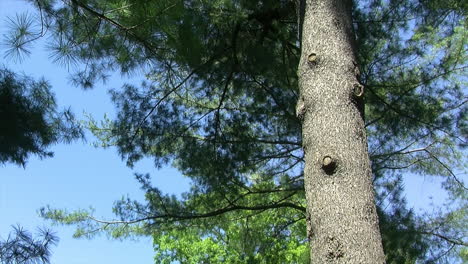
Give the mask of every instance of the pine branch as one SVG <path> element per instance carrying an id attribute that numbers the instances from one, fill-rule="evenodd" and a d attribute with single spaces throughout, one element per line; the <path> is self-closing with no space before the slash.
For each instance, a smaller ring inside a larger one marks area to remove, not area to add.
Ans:
<path id="1" fill-rule="evenodd" d="M 468 242 L 466 242 L 461 239 L 449 237 L 445 235 L 440 234 L 435 232 L 427 231 L 419 231 L 419 233 L 427 235 L 435 236 L 452 244 L 455 245 L 463 246 L 468 247 Z"/>
<path id="2" fill-rule="evenodd" d="M 265 210 L 283 208 L 292 208 L 305 213 L 307 208 L 290 202 L 281 202 L 267 205 L 253 206 L 246 206 L 232 205 L 216 210 L 207 213 L 197 214 L 177 214 L 171 213 L 159 215 L 155 215 L 137 219 L 131 220 L 127 220 L 110 221 L 98 219 L 92 216 L 88 216 L 88 218 L 98 223 L 105 224 L 133 224 L 145 221 L 154 220 L 158 220 L 162 219 L 174 221 L 189 220 L 206 218 L 218 216 L 226 213 L 238 210 L 253 211 Z"/>

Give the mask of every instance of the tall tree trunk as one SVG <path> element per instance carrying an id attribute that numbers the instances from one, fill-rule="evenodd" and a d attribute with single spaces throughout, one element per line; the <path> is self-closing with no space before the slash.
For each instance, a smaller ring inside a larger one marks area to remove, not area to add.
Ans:
<path id="1" fill-rule="evenodd" d="M 351 12 L 352 0 L 306 0 L 302 24 L 302 53 L 299 67 L 300 97 L 297 107 L 297 114 L 302 120 L 303 146 L 305 154 L 305 188 L 307 200 L 309 237 L 311 245 L 311 263 L 376 264 L 385 262 L 374 199 L 374 195 L 363 116 L 363 88 L 358 82 Z"/>

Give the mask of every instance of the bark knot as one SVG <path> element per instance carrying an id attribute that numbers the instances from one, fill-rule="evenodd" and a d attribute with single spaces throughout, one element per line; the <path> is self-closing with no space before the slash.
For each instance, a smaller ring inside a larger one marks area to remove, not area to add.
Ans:
<path id="1" fill-rule="evenodd" d="M 328 247 L 327 250 L 328 252 L 326 258 L 333 261 L 334 260 L 344 257 L 343 247 L 341 243 L 334 237 L 328 237 L 326 241 L 327 247 Z"/>
<path id="2" fill-rule="evenodd" d="M 353 61 L 353 65 L 354 69 L 353 67 L 354 74 L 357 80 L 359 81 L 360 79 L 360 70 L 358 65 L 357 62 Z"/>
<path id="3" fill-rule="evenodd" d="M 306 107 L 305 103 L 302 97 L 298 100 L 298 102 L 296 106 L 296 115 L 298 119 L 302 122 L 304 119 L 306 111 L 307 110 Z"/>

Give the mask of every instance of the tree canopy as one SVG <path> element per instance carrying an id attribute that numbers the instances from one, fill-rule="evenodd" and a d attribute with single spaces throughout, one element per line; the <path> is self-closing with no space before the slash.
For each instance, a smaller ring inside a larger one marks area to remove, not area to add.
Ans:
<path id="1" fill-rule="evenodd" d="M 41 158 L 50 157 L 54 153 L 48 150 L 50 146 L 59 142 L 69 142 L 74 139 L 81 137 L 82 133 L 80 128 L 74 120 L 74 116 L 69 110 L 59 111 L 53 94 L 50 85 L 44 80 L 36 81 L 28 77 L 14 73 L 6 68 L 0 68 L 0 120 L 2 120 L 0 127 L 0 163 L 12 162 L 24 166 L 31 155 L 36 155 Z"/>
<path id="2" fill-rule="evenodd" d="M 146 203 L 125 199 L 117 202 L 114 209 L 120 221 L 97 220 L 91 212 L 44 209 L 43 215 L 61 223 L 78 225 L 78 235 L 91 235 L 100 228 L 115 237 L 131 235 L 153 235 L 157 260 L 163 263 L 178 260 L 188 263 L 211 261 L 213 256 L 231 263 L 272 263 L 269 257 L 299 263 L 306 253 L 305 210 L 303 182 L 304 154 L 302 150 L 301 123 L 294 110 L 298 97 L 297 67 L 301 49 L 301 39 L 297 13 L 302 8 L 292 1 L 243 1 L 225 0 L 203 1 L 73 0 L 68 2 L 33 0 L 41 17 L 37 22 L 51 34 L 49 47 L 54 61 L 76 67 L 72 80 L 82 88 L 91 88 L 113 71 L 143 76 L 142 85 L 128 84 L 112 91 L 112 98 L 119 111 L 115 120 L 88 121 L 88 126 L 103 147 L 115 146 L 129 166 L 145 157 L 153 158 L 156 167 L 171 164 L 192 180 L 192 189 L 180 199 L 164 194 L 152 185 L 148 175 L 135 175 L 146 194 Z M 354 4 L 353 13 L 360 81 L 365 90 L 365 119 L 381 230 L 388 263 L 442 262 L 456 256 L 466 258 L 466 188 L 461 177 L 466 171 L 466 149 L 468 137 L 466 81 L 466 46 L 467 6 L 464 1 L 379 1 L 367 0 Z M 403 195 L 404 178 L 418 175 L 438 177 L 449 194 L 451 206 L 431 214 L 417 215 L 408 208 Z M 11 42 L 20 52 L 24 45 Z"/>

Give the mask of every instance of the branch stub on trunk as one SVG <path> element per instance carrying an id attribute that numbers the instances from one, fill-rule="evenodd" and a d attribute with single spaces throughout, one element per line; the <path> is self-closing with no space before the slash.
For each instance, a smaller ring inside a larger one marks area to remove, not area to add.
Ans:
<path id="1" fill-rule="evenodd" d="M 312 53 L 308 55 L 308 62 L 310 66 L 313 66 L 317 64 L 317 55 L 316 53 Z"/>
<path id="2" fill-rule="evenodd" d="M 331 175 L 335 172 L 337 167 L 337 163 L 336 160 L 331 157 L 327 155 L 327 156 L 324 157 L 322 161 L 322 168 L 327 175 Z"/>
<path id="3" fill-rule="evenodd" d="M 363 96 L 364 92 L 364 87 L 363 85 L 359 83 L 355 83 L 353 86 L 353 93 L 355 97 L 359 98 Z"/>

